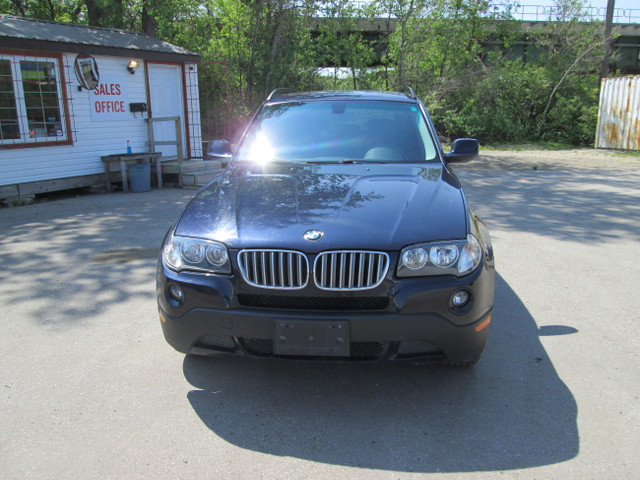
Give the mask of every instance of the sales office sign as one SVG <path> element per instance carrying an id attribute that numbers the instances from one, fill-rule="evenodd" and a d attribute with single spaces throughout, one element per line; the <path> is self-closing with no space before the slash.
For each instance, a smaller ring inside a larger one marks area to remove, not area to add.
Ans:
<path id="1" fill-rule="evenodd" d="M 100 75 L 97 62 L 94 57 L 85 54 L 81 54 L 76 57 L 74 64 L 74 69 L 81 88 L 89 91 L 92 121 L 104 121 L 128 119 L 126 107 L 127 103 L 127 94 L 124 82 L 117 78 Z"/>
<path id="2" fill-rule="evenodd" d="M 126 85 L 119 79 L 101 76 L 99 84 L 94 89 L 90 91 L 91 112 L 92 120 L 97 121 L 120 120 L 124 120 L 129 118 L 127 107 L 128 103 Z"/>

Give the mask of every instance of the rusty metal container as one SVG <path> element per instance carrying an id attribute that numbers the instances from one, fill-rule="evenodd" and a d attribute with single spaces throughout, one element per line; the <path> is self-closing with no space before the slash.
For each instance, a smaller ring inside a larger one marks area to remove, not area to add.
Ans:
<path id="1" fill-rule="evenodd" d="M 598 123 L 596 135 L 596 148 L 604 148 L 628 150 L 640 150 L 640 76 L 633 77 L 607 78 L 602 79 L 599 104 Z"/>

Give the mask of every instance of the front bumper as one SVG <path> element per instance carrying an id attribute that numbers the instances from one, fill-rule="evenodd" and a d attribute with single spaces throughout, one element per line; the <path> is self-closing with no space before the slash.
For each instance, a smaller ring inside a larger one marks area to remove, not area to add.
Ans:
<path id="1" fill-rule="evenodd" d="M 180 352 L 207 355 L 232 354 L 264 357 L 315 358 L 369 361 L 373 360 L 446 361 L 450 363 L 473 363 L 480 355 L 487 340 L 494 295 L 494 269 L 484 262 L 476 271 L 462 278 L 446 277 L 394 278 L 391 274 L 380 286 L 365 292 L 325 292 L 311 286 L 299 291 L 268 291 L 247 285 L 241 278 L 184 272 L 175 273 L 159 262 L 157 278 L 157 298 L 163 332 L 167 342 Z M 282 328 L 285 324 L 298 326 L 308 338 L 314 337 L 318 326 L 339 325 L 345 334 L 330 339 L 349 343 L 337 349 L 309 349 L 309 355 L 305 354 L 304 345 L 280 355 L 283 336 Z M 460 289 L 468 290 L 471 300 L 464 308 L 456 309 L 451 304 L 451 296 Z M 179 303 L 168 294 L 170 285 L 179 286 L 183 293 L 183 300 Z"/>

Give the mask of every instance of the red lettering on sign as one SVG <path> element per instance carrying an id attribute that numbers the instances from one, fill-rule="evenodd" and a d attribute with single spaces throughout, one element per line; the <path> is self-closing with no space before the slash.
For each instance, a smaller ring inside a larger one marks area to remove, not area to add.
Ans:
<path id="1" fill-rule="evenodd" d="M 121 88 L 120 84 L 99 84 L 93 91 L 95 95 L 112 95 L 117 96 L 121 95 Z"/>
<path id="2" fill-rule="evenodd" d="M 125 112 L 125 101 L 96 101 L 94 104 L 94 109 L 96 113 L 113 112 Z"/>

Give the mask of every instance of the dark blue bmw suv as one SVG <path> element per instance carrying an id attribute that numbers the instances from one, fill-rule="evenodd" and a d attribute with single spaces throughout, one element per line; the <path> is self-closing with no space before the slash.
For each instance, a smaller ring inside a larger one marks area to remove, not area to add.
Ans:
<path id="1" fill-rule="evenodd" d="M 354 361 L 399 360 L 473 366 L 478 360 L 487 340 L 494 300 L 494 258 L 488 230 L 468 205 L 460 184 L 448 164 L 476 157 L 479 143 L 472 139 L 455 140 L 450 153 L 444 153 L 433 125 L 422 103 L 409 88 L 407 93 L 371 92 L 273 92 L 257 111 L 233 152 L 229 151 L 229 166 L 197 193 L 164 238 L 157 272 L 157 298 L 161 324 L 166 340 L 181 353 L 208 355 L 228 354 L 268 357 Z"/>

